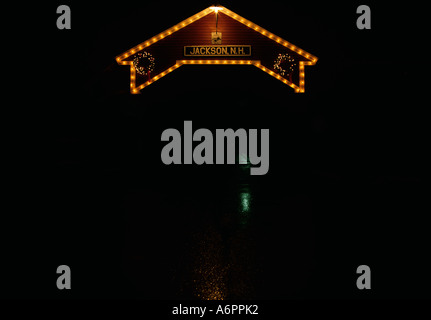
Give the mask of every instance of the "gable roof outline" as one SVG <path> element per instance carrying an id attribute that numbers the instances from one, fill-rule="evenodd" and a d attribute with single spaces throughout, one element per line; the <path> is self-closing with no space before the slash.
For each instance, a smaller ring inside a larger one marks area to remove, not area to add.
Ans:
<path id="1" fill-rule="evenodd" d="M 281 38 L 265 29 L 222 6 L 211 6 L 180 22 L 168 29 L 135 46 L 115 57 L 116 60 L 119 65 L 130 65 L 130 89 L 131 93 L 136 94 L 142 89 L 163 77 L 183 65 L 190 64 L 216 64 L 227 65 L 231 64 L 248 65 L 253 65 L 277 79 L 293 88 L 297 93 L 301 93 L 305 92 L 305 66 L 315 65 L 318 59 L 316 56 L 294 45 L 286 40 Z M 206 59 L 190 60 L 177 60 L 174 65 L 154 76 L 136 88 L 136 71 L 132 61 L 123 61 L 138 52 L 171 35 L 181 29 L 212 13 L 219 11 L 277 43 L 305 58 L 307 61 L 299 61 L 299 86 L 266 67 L 261 64 L 260 60 L 231 60 L 227 59 L 211 60 Z"/>

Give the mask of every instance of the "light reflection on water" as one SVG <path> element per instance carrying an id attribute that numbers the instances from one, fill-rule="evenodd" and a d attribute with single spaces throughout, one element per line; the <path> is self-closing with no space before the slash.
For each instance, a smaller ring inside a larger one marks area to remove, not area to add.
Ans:
<path id="1" fill-rule="evenodd" d="M 202 300 L 224 300 L 226 297 L 226 278 L 229 267 L 223 256 L 223 247 L 221 235 L 212 228 L 209 228 L 197 236 L 202 239 L 198 242 L 195 254 L 193 273 L 193 277 L 194 293 L 196 297 Z"/>
<path id="2" fill-rule="evenodd" d="M 205 230 L 197 234 L 197 243 L 194 249 L 194 261 L 193 274 L 194 294 L 196 298 L 204 300 L 223 300 L 227 298 L 244 298 L 245 291 L 249 296 L 253 291 L 253 287 L 249 265 L 253 259 L 252 247 L 247 226 L 250 221 L 252 210 L 252 194 L 250 185 L 245 183 L 237 187 L 235 198 L 236 196 L 235 204 L 231 203 L 223 206 L 220 220 L 224 223 L 221 223 L 219 229 L 210 224 Z"/>

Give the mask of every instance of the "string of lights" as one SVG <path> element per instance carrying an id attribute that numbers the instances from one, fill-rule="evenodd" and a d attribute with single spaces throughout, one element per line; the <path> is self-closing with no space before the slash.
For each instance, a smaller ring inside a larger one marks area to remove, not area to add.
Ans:
<path id="1" fill-rule="evenodd" d="M 304 65 L 300 61 L 300 86 L 295 85 L 294 83 L 288 80 L 277 73 L 268 68 L 264 67 L 259 60 L 177 60 L 175 65 L 160 73 L 144 83 L 136 87 L 135 76 L 134 72 L 135 68 L 131 67 L 131 72 L 133 73 L 131 77 L 131 92 L 135 94 L 147 86 L 158 80 L 183 65 L 252 65 L 257 67 L 263 71 L 293 88 L 297 92 L 305 92 L 303 87 L 304 83 L 303 79 L 304 75 Z"/>

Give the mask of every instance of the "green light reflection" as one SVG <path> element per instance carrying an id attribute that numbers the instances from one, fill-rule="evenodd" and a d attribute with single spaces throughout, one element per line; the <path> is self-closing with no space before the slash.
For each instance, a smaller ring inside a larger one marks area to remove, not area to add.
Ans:
<path id="1" fill-rule="evenodd" d="M 249 212 L 250 208 L 250 203 L 251 197 L 250 193 L 246 192 L 242 192 L 240 193 L 241 211 L 242 213 L 246 213 Z"/>
<path id="2" fill-rule="evenodd" d="M 249 189 L 248 186 L 239 192 L 239 211 L 240 217 L 239 221 L 241 225 L 243 225 L 247 224 L 250 217 L 252 197 Z"/>

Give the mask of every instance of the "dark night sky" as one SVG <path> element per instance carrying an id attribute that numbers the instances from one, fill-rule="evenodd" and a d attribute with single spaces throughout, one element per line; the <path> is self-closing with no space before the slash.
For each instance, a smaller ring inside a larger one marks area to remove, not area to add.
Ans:
<path id="1" fill-rule="evenodd" d="M 420 46 L 418 7 L 406 4 L 404 8 L 366 3 L 372 8 L 372 30 L 361 31 L 356 28 L 357 2 L 338 4 L 325 2 L 296 4 L 292 1 L 265 1 L 256 6 L 248 1 L 224 1 L 222 5 L 318 57 L 317 66 L 306 67 L 306 93 L 301 95 L 254 67 L 183 67 L 133 96 L 128 93 L 129 69 L 115 64 L 115 56 L 213 4 L 207 1 L 166 3 L 161 1 L 142 1 L 125 5 L 103 2 L 88 4 L 71 2 L 72 30 L 56 30 L 56 5 L 41 4 L 32 12 L 40 12 L 27 36 L 27 49 L 34 72 L 24 75 L 24 92 L 16 93 L 17 117 L 26 109 L 25 131 L 16 134 L 16 138 L 25 137 L 24 155 L 15 162 L 12 198 L 15 203 L 10 231 L 6 236 L 10 258 L 4 264 L 7 287 L 2 286 L 3 297 L 133 297 L 134 293 L 122 279 L 127 199 L 132 191 L 145 190 L 147 207 L 153 207 L 150 194 L 176 199 L 202 197 L 202 186 L 220 196 L 235 180 L 230 167 L 164 166 L 160 160 L 160 132 L 171 127 L 181 129 L 184 120 L 193 120 L 194 128 L 270 128 L 270 171 L 265 177 L 253 177 L 253 182 L 263 193 L 290 199 L 312 209 L 315 242 L 313 271 L 301 297 L 384 298 L 429 297 L 429 264 L 426 260 L 430 238 L 426 222 L 424 175 L 425 165 L 425 105 L 420 96 L 421 85 L 417 83 L 418 66 L 411 63 L 419 57 L 407 49 Z M 373 271 L 373 291 L 366 293 L 348 287 L 356 280 L 355 269 L 359 264 L 369 264 Z M 72 267 L 74 290 L 60 293 L 55 287 L 55 269 L 62 263 Z M 10 280 L 23 273 L 31 273 L 31 279 Z"/>

